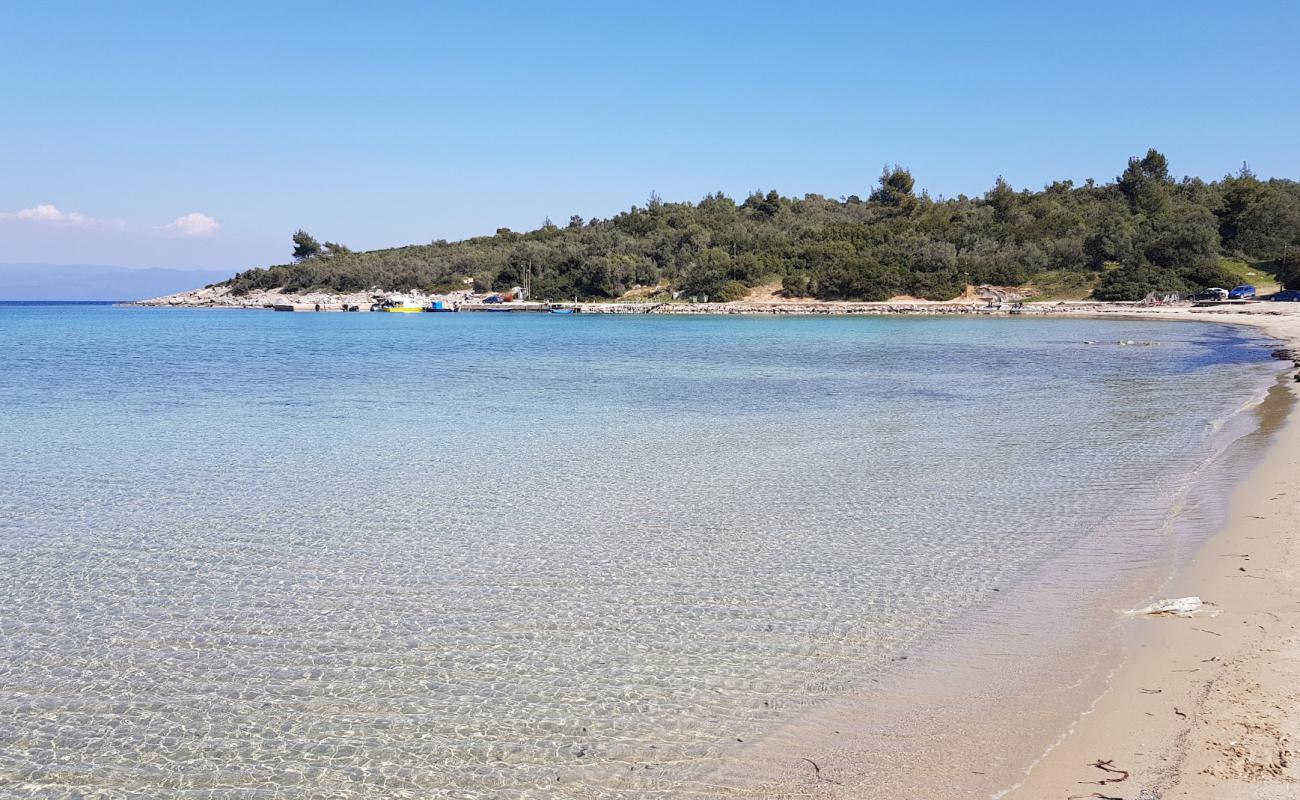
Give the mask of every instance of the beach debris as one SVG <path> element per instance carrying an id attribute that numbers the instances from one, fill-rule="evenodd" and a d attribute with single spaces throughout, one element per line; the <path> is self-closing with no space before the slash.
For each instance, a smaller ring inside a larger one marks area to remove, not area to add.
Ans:
<path id="1" fill-rule="evenodd" d="M 1199 613 L 1208 613 L 1212 615 L 1217 615 L 1218 611 L 1202 612 L 1202 606 L 1206 605 L 1198 595 L 1189 597 L 1173 598 L 1159 600 L 1143 608 L 1124 612 L 1129 616 L 1168 616 L 1191 617 Z"/>
<path id="2" fill-rule="evenodd" d="M 835 784 L 841 784 L 841 782 L 822 776 L 818 764 L 809 758 L 804 757 L 800 759 L 809 763 L 813 767 L 815 776 L 817 781 L 823 781 Z"/>
<path id="3" fill-rule="evenodd" d="M 1110 774 L 1119 775 L 1119 777 L 1111 778 L 1106 778 L 1096 781 L 1082 782 L 1085 783 L 1093 783 L 1104 786 L 1108 784 L 1121 782 L 1128 779 L 1130 775 L 1128 771 L 1114 766 L 1113 760 L 1103 760 L 1099 759 L 1089 765 Z"/>
<path id="4" fill-rule="evenodd" d="M 1113 760 L 1098 760 L 1089 765 L 1110 774 L 1116 775 L 1120 777 L 1109 777 L 1094 781 L 1079 781 L 1084 784 L 1094 784 L 1102 786 L 1127 780 L 1131 776 L 1128 771 L 1115 766 Z M 1101 800 L 1124 800 L 1123 798 L 1106 795 L 1099 792 L 1094 792 L 1087 795 L 1073 795 L 1067 800 L 1081 800 L 1087 798 L 1097 798 Z"/>
<path id="5" fill-rule="evenodd" d="M 1185 719 L 1189 716 L 1186 713 L 1180 710 L 1176 707 L 1174 707 L 1173 710 L 1176 715 L 1184 719 Z"/>

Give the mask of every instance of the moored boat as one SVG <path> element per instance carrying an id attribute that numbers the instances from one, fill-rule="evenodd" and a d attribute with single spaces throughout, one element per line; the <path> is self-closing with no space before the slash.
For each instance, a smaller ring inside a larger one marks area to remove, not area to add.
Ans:
<path id="1" fill-rule="evenodd" d="M 424 307 L 421 303 L 404 296 L 393 296 L 379 303 L 376 310 L 393 313 L 418 313 L 423 311 Z"/>

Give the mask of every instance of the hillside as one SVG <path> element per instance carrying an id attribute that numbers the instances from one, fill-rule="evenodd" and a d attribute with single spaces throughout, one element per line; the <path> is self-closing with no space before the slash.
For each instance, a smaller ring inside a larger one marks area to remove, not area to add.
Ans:
<path id="1" fill-rule="evenodd" d="M 824 299 L 882 300 L 903 294 L 937 301 L 957 297 L 971 284 L 1048 286 L 1047 292 L 1109 300 L 1139 299 L 1151 292 L 1186 292 L 1212 285 L 1231 286 L 1244 275 L 1294 263 L 1300 247 L 1300 183 L 1287 179 L 1260 180 L 1246 168 L 1216 181 L 1171 177 L 1165 157 L 1155 150 L 1131 159 L 1121 175 L 1109 183 L 1058 181 L 1039 191 L 1016 190 L 1000 178 L 982 197 L 933 198 L 914 192 L 914 178 L 902 167 L 887 168 L 868 198 L 785 197 L 774 191 L 754 193 L 740 203 L 718 192 L 696 202 L 666 203 L 656 196 L 609 219 L 572 218 L 562 227 L 549 222 L 525 234 L 502 228 L 493 236 L 361 252 L 328 242 L 322 246 L 303 231 L 294 236 L 296 262 L 243 272 L 225 283 L 235 294 L 258 290 L 356 292 L 370 289 L 432 292 L 462 288 L 471 281 L 480 290 L 509 288 L 530 272 L 535 298 L 615 299 L 635 289 L 638 296 L 741 299 L 754 287 L 779 282 L 785 296 Z"/>

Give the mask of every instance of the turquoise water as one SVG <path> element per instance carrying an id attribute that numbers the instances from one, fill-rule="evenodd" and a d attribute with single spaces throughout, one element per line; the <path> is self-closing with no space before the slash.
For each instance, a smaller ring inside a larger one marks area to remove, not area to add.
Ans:
<path id="1" fill-rule="evenodd" d="M 1212 450 L 1221 425 L 1269 386 L 1277 374 L 1263 342 L 1224 326 L 1085 320 L 303 314 L 0 304 L 0 796 L 57 797 L 671 797 L 714 763 L 820 702 L 858 688 L 984 605 L 991 587 L 1003 586 L 1119 521 L 1138 556 L 1161 557 L 1171 492 Z"/>

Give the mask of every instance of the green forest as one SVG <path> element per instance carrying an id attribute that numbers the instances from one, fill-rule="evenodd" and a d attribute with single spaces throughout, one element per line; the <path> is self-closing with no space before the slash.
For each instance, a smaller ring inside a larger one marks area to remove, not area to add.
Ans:
<path id="1" fill-rule="evenodd" d="M 1016 189 L 1000 178 L 980 197 L 935 198 L 916 192 L 913 176 L 901 166 L 887 167 L 868 197 L 783 196 L 776 191 L 754 192 L 741 202 L 717 192 L 697 202 L 664 203 L 658 196 L 607 219 L 570 218 L 563 226 L 549 221 L 529 233 L 500 229 L 490 236 L 362 252 L 300 232 L 294 235 L 293 263 L 244 271 L 225 283 L 237 294 L 261 289 L 350 291 L 378 290 L 433 292 L 463 288 L 468 280 L 480 291 L 518 286 L 530 272 L 534 298 L 612 299 L 643 286 L 642 296 L 729 300 L 743 299 L 750 287 L 779 283 L 785 296 L 833 300 L 883 300 L 903 294 L 941 301 L 961 295 L 968 284 L 1072 286 L 1100 300 L 1138 300 L 1153 292 L 1185 293 L 1209 286 L 1230 287 L 1241 280 L 1233 263 L 1275 274 L 1282 283 L 1300 289 L 1300 183 L 1287 179 L 1260 180 L 1246 167 L 1217 181 L 1172 177 L 1165 156 L 1153 149 L 1130 160 L 1119 176 L 1109 183 L 1057 181 L 1040 190 Z"/>

